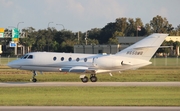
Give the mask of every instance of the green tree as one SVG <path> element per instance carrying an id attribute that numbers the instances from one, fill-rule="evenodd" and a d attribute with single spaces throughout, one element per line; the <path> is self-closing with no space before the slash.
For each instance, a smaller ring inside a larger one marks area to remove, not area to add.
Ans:
<path id="1" fill-rule="evenodd" d="M 128 21 L 128 26 L 126 36 L 135 36 L 136 34 L 136 26 L 135 21 L 131 18 L 129 18 Z"/>
<path id="2" fill-rule="evenodd" d="M 174 35 L 179 36 L 180 36 L 180 25 L 178 25 L 176 29 L 176 34 Z"/>
<path id="3" fill-rule="evenodd" d="M 162 18 L 161 16 L 157 15 L 158 16 L 154 17 L 153 18 L 150 22 L 150 24 L 154 33 L 168 33 L 172 30 L 173 30 L 172 24 L 169 24 L 169 23 L 166 18 Z"/>
<path id="4" fill-rule="evenodd" d="M 136 32 L 136 34 L 134 35 L 138 36 L 142 36 L 146 35 L 146 30 L 141 19 L 142 18 L 136 18 L 135 24 L 136 28 L 135 26 Z"/>
<path id="5" fill-rule="evenodd" d="M 36 39 L 35 41 L 36 37 L 35 39 L 36 34 L 35 29 L 33 27 L 29 27 L 26 29 L 22 29 L 22 32 L 21 37 L 19 43 L 25 46 L 26 53 L 32 52 L 31 51 L 31 49 L 35 43 Z"/>
<path id="6" fill-rule="evenodd" d="M 116 28 L 115 32 L 117 31 L 120 33 L 117 35 L 121 36 L 125 36 L 128 25 L 127 18 L 117 18 L 115 24 L 116 22 Z"/>
<path id="7" fill-rule="evenodd" d="M 101 29 L 99 28 L 94 28 L 90 30 L 88 30 L 88 38 L 89 38 L 93 40 L 95 39 L 95 40 L 99 39 L 101 31 Z"/>
<path id="8" fill-rule="evenodd" d="M 148 23 L 146 24 L 145 25 L 145 35 L 150 35 L 152 32 L 151 27 L 149 23 Z"/>
<path id="9" fill-rule="evenodd" d="M 104 44 L 108 42 L 109 38 L 111 38 L 112 37 L 115 30 L 116 24 L 114 23 L 109 23 L 103 28 L 102 29 L 100 35 L 99 42 L 100 44 Z"/>

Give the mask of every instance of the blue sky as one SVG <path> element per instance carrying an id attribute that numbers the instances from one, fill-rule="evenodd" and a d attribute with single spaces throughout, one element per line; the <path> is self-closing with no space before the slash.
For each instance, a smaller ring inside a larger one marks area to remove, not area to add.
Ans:
<path id="1" fill-rule="evenodd" d="M 25 22 L 19 24 L 19 29 L 30 27 L 34 27 L 36 30 L 41 29 L 46 29 L 49 22 L 54 22 L 49 24 L 50 27 L 54 27 L 58 30 L 62 30 L 64 28 L 60 25 L 55 24 L 64 24 L 65 29 L 73 31 L 73 32 L 80 31 L 84 32 L 93 28 L 103 28 L 107 23 L 114 22 L 116 18 L 126 17 L 127 18 L 141 18 L 144 24 L 149 23 L 152 18 L 158 15 L 166 18 L 173 27 L 177 27 L 180 23 L 180 0 L 0 0 L 0 8 L 1 12 L 0 17 L 0 27 L 4 28 L 8 28 L 8 26 L 12 26 L 16 27 L 19 22 Z"/>

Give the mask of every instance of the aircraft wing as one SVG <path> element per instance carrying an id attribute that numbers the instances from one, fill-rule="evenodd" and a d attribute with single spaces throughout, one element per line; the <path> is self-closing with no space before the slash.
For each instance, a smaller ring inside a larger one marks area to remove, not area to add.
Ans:
<path id="1" fill-rule="evenodd" d="M 62 72 L 83 72 L 81 73 L 86 72 L 94 72 L 95 70 L 96 69 L 91 69 L 88 67 L 80 66 L 77 66 L 73 67 L 68 67 L 60 68 L 59 70 Z"/>

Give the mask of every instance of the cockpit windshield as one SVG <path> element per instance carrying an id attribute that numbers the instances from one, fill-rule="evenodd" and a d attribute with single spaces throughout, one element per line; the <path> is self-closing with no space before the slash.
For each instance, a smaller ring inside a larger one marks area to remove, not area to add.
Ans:
<path id="1" fill-rule="evenodd" d="M 33 55 L 27 55 L 29 54 L 22 56 L 21 59 L 33 59 Z"/>

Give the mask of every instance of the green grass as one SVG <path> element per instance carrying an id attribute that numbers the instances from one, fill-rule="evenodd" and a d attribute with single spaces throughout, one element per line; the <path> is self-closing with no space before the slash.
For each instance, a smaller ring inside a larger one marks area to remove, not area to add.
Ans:
<path id="1" fill-rule="evenodd" d="M 151 66 L 180 66 L 180 58 L 152 58 L 150 61 L 152 62 Z"/>
<path id="2" fill-rule="evenodd" d="M 178 87 L 5 87 L 1 87 L 0 90 L 0 105 L 3 106 L 56 106 L 180 106 L 180 88 Z"/>
<path id="3" fill-rule="evenodd" d="M 5 57 L 0 57 L 0 65 L 6 65 L 8 62 L 18 59 L 18 58 Z"/>
<path id="4" fill-rule="evenodd" d="M 121 73 L 114 72 L 112 78 L 108 73 L 98 74 L 97 73 L 98 81 L 101 82 L 111 82 L 109 81 L 116 82 L 161 82 L 180 81 L 180 67 L 178 66 L 159 66 L 155 67 L 153 66 L 149 66 L 136 70 L 131 70 L 125 71 Z M 0 71 L 0 81 L 3 82 L 29 82 L 29 81 L 32 77 L 32 73 L 31 71 L 27 71 L 14 69 L 9 68 L 6 66 L 1 66 Z M 68 82 L 80 82 L 79 75 L 79 74 L 70 73 L 58 72 L 45 72 L 41 75 L 38 71 L 38 74 L 36 78 L 41 82 L 51 81 Z M 86 75 L 89 77 L 89 74 Z"/>
<path id="5" fill-rule="evenodd" d="M 180 106 L 180 87 L 0 87 L 0 106 Z M 137 70 L 131 70 L 125 71 L 121 73 L 111 73 L 113 74 L 112 78 L 108 73 L 97 74 L 98 80 L 99 82 L 103 81 L 104 82 L 136 82 L 134 81 L 141 82 L 161 82 L 180 81 L 180 61 L 175 58 L 169 58 L 165 60 L 164 58 L 156 58 L 156 62 L 149 66 L 144 67 Z M 7 62 L 17 58 L 12 58 L 8 60 L 7 58 L 1 58 L 0 73 L 0 82 L 28 82 L 32 76 L 32 72 L 21 70 L 13 69 L 1 64 L 7 64 Z M 47 72 L 42 75 L 38 73 L 37 80 L 43 82 L 49 81 L 68 82 L 80 82 L 79 74 L 55 72 Z M 153 62 L 153 58 L 151 61 Z"/>

